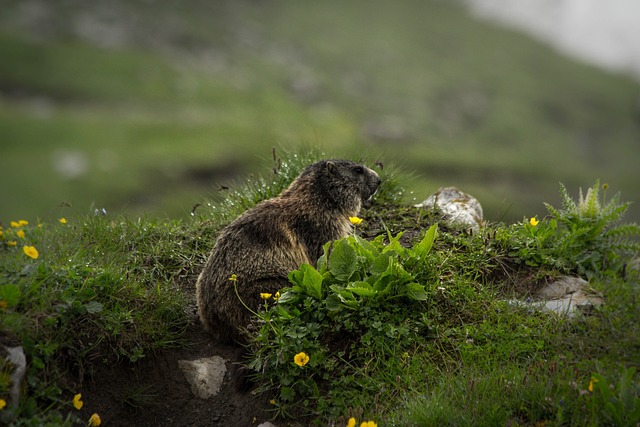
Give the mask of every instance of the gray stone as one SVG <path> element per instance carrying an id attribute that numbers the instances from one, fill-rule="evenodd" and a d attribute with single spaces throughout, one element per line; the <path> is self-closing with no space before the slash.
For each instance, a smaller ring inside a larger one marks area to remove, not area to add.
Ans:
<path id="1" fill-rule="evenodd" d="M 218 394 L 223 384 L 226 371 L 226 361 L 222 358 L 218 356 L 207 357 L 191 361 L 183 360 L 178 361 L 179 368 L 181 369 L 185 377 L 191 386 L 191 390 L 195 396 L 203 399 L 207 399 Z"/>
<path id="2" fill-rule="evenodd" d="M 579 312 L 587 310 L 601 305 L 603 301 L 602 296 L 589 287 L 589 283 L 582 278 L 576 277 L 565 276 L 559 278 L 538 292 L 538 297 L 544 304 L 543 308 L 548 311 L 561 315 L 573 316 Z"/>
<path id="3" fill-rule="evenodd" d="M 26 370 L 26 358 L 22 346 L 18 346 L 14 347 L 4 347 L 7 353 L 6 360 L 10 362 L 13 366 L 13 371 L 10 376 L 11 384 L 11 388 L 9 393 L 11 406 L 18 406 L 20 398 L 20 389 Z"/>
<path id="4" fill-rule="evenodd" d="M 483 215 L 483 211 L 479 201 L 472 196 L 461 191 L 454 187 L 443 187 L 429 197 L 421 203 L 414 205 L 414 207 L 440 211 L 443 216 L 443 220 L 450 225 L 456 225 L 469 228 L 473 231 L 477 233 L 484 224 Z"/>
<path id="5" fill-rule="evenodd" d="M 562 276 L 552 283 L 546 286 L 533 296 L 533 301 L 509 300 L 508 303 L 512 305 L 529 307 L 567 317 L 574 317 L 580 313 L 585 313 L 594 308 L 600 306 L 603 302 L 602 296 L 589 287 L 589 283 L 583 279 L 578 277 Z"/>

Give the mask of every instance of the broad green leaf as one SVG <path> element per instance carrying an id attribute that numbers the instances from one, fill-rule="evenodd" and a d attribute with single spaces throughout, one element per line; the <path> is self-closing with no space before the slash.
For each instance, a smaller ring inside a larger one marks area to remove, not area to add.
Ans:
<path id="1" fill-rule="evenodd" d="M 370 269 L 371 274 L 378 276 L 384 274 L 388 270 L 390 263 L 391 258 L 397 257 L 397 254 L 393 252 L 388 252 L 381 254 L 375 258 L 371 264 Z"/>
<path id="2" fill-rule="evenodd" d="M 300 270 L 304 274 L 301 285 L 304 291 L 309 295 L 318 299 L 322 299 L 322 286 L 323 276 L 316 269 L 311 266 L 307 264 L 302 264 Z"/>
<path id="3" fill-rule="evenodd" d="M 299 270 L 294 270 L 292 271 L 288 274 L 288 278 L 291 283 L 295 285 L 301 285 L 304 277 L 304 273 L 300 268 Z"/>
<path id="4" fill-rule="evenodd" d="M 280 298 L 278 300 L 278 304 L 284 304 L 288 303 L 293 300 L 297 299 L 297 297 L 296 293 L 294 289 L 290 289 L 281 294 Z"/>
<path id="5" fill-rule="evenodd" d="M 426 231 L 425 235 L 422 240 L 413 247 L 414 252 L 420 259 L 424 259 L 431 249 L 436 238 L 438 225 L 435 223 Z"/>
<path id="6" fill-rule="evenodd" d="M 425 290 L 424 286 L 414 282 L 405 285 L 405 295 L 415 300 L 424 301 L 428 299 L 428 294 Z"/>
<path id="7" fill-rule="evenodd" d="M 369 297 L 375 296 L 377 293 L 368 282 L 357 281 L 359 282 L 353 282 L 348 285 L 347 289 L 358 296 Z"/>
<path id="8" fill-rule="evenodd" d="M 346 239 L 342 239 L 335 242 L 333 250 L 331 253 L 330 258 L 329 269 L 335 278 L 341 281 L 348 281 L 357 268 L 357 256 L 355 251 L 348 243 Z"/>

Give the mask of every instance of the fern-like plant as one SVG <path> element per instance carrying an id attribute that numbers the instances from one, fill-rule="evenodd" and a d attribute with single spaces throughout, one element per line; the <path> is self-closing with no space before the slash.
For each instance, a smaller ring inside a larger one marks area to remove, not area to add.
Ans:
<path id="1" fill-rule="evenodd" d="M 621 221 L 630 204 L 629 202 L 620 202 L 620 193 L 615 194 L 608 202 L 605 197 L 607 185 L 600 186 L 598 179 L 593 187 L 589 188 L 584 195 L 581 188 L 578 201 L 573 200 L 564 185 L 560 183 L 560 192 L 562 199 L 562 208 L 558 209 L 545 202 L 545 206 L 552 217 L 558 221 L 559 226 L 563 227 L 558 244 L 559 253 L 568 261 L 577 265 L 578 273 L 588 275 L 607 270 L 618 273 L 630 259 L 640 251 L 640 226 L 634 223 L 623 224 Z M 600 192 L 601 188 L 605 194 L 600 198 Z"/>

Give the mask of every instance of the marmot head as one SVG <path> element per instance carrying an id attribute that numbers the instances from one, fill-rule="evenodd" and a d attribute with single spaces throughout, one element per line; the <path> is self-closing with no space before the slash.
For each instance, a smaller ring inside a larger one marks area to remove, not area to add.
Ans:
<path id="1" fill-rule="evenodd" d="M 333 178 L 347 186 L 351 187 L 359 192 L 362 202 L 370 199 L 376 192 L 381 182 L 380 178 L 376 172 L 361 164 L 355 162 L 344 160 L 328 160 L 326 163 L 326 172 Z"/>
<path id="2" fill-rule="evenodd" d="M 363 202 L 369 199 L 377 190 L 382 181 L 376 172 L 359 163 L 346 160 L 322 160 L 306 167 L 290 188 L 291 190 L 298 185 L 309 186 L 311 193 L 325 208 L 341 211 L 350 215 L 356 215 L 360 209 Z"/>

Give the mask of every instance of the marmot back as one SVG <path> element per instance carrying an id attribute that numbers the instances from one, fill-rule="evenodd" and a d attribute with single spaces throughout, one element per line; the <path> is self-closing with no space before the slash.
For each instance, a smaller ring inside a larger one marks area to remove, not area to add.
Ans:
<path id="1" fill-rule="evenodd" d="M 324 160 L 307 166 L 297 178 L 278 196 L 260 203 L 243 214 L 221 232 L 196 285 L 196 293 L 199 315 L 204 327 L 215 335 L 223 342 L 244 341 L 242 331 L 251 325 L 251 313 L 241 304 L 238 295 L 251 310 L 257 310 L 261 303 L 260 293 L 274 293 L 290 284 L 287 278 L 290 271 L 297 269 L 304 263 L 314 265 L 322 253 L 322 248 L 325 243 L 348 235 L 352 229 L 349 217 L 358 215 L 363 202 L 375 193 L 380 183 L 380 177 L 374 171 L 359 163 L 343 160 Z M 237 294 L 230 277 L 235 274 Z"/>

